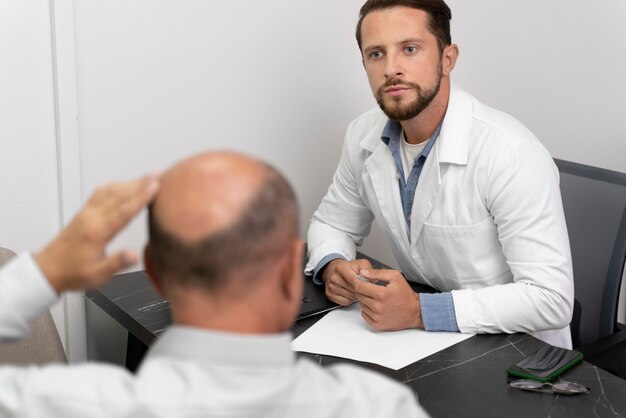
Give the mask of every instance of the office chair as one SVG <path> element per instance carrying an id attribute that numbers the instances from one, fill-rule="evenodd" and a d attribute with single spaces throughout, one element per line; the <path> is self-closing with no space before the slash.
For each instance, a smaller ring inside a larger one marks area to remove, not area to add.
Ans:
<path id="1" fill-rule="evenodd" d="M 620 341 L 626 341 L 626 327 L 617 322 L 618 301 L 626 258 L 626 174 L 557 159 L 555 161 L 560 173 L 560 184 L 566 221 L 571 245 L 575 290 L 574 314 L 571 323 L 573 346 L 584 354 L 588 359 Z"/>
<path id="2" fill-rule="evenodd" d="M 24 339 L 16 342 L 4 343 L 0 345 L 0 364 L 26 365 L 31 364 L 58 363 L 67 363 L 67 359 L 57 330 L 50 312 L 49 311 L 31 323 L 31 335 Z M 0 267 L 16 255 L 14 252 L 5 248 L 0 247 Z"/>

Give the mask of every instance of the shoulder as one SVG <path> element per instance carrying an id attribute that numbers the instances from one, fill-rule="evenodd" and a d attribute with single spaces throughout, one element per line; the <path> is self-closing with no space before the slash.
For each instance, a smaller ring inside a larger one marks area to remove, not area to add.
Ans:
<path id="1" fill-rule="evenodd" d="M 346 142 L 355 147 L 359 145 L 370 150 L 380 143 L 381 134 L 388 120 L 388 119 L 378 107 L 370 110 L 360 115 L 349 124 L 346 135 Z"/>
<path id="2" fill-rule="evenodd" d="M 488 166 L 492 169 L 496 167 L 507 170 L 513 170 L 521 164 L 544 168 L 551 172 L 554 165 L 552 158 L 548 150 L 526 125 L 512 115 L 485 104 L 470 94 L 455 86 L 455 121 L 463 121 L 465 128 L 457 132 L 465 137 L 468 155 L 468 164 L 476 168 Z M 450 147 L 454 147 L 454 144 L 446 144 Z"/>
<path id="3" fill-rule="evenodd" d="M 57 388 L 70 387 L 75 386 L 73 396 L 82 391 L 84 396 L 88 396 L 88 393 L 101 390 L 114 384 L 128 388 L 133 387 L 136 383 L 136 377 L 126 369 L 122 367 L 104 363 L 91 362 L 77 365 L 69 365 L 55 364 L 38 367 L 24 369 L 26 373 L 32 373 L 42 385 L 41 387 Z M 125 398 L 128 394 L 124 394 L 121 398 Z"/>
<path id="4" fill-rule="evenodd" d="M 301 361 L 300 367 L 309 368 L 308 372 L 315 374 L 316 378 L 307 382 L 307 393 L 311 396 L 318 396 L 322 399 L 335 402 L 345 408 L 360 412 L 358 416 L 397 416 L 426 417 L 427 415 L 419 405 L 414 393 L 406 386 L 378 373 L 353 366 L 344 364 L 322 368 L 311 362 Z"/>
<path id="5" fill-rule="evenodd" d="M 83 416 L 91 416 L 96 411 L 110 411 L 112 404 L 118 411 L 129 410 L 135 403 L 136 378 L 124 368 L 107 364 L 87 363 L 73 366 L 52 364 L 44 366 L 16 367 L 3 367 L 0 371 L 0 380 L 2 384 L 4 397 L 3 406 L 7 405 L 4 401 L 13 399 L 15 408 L 29 416 L 41 416 L 37 413 L 43 405 L 49 410 L 47 416 L 61 416 L 74 415 L 71 411 L 81 411 Z"/>
<path id="6" fill-rule="evenodd" d="M 473 118 L 476 124 L 490 133 L 494 137 L 513 142 L 534 142 L 538 141 L 535 135 L 520 121 L 511 115 L 503 111 L 490 107 L 474 98 L 474 109 Z"/>
<path id="7" fill-rule="evenodd" d="M 549 156 L 547 149 L 528 127 L 515 117 L 505 112 L 489 106 L 470 96 L 473 104 L 472 123 L 471 137 L 477 146 L 484 145 L 488 146 L 500 153 L 506 154 L 511 153 L 516 154 L 520 152 L 529 153 L 535 156 L 544 157 Z"/>
<path id="8" fill-rule="evenodd" d="M 353 173 L 359 173 L 363 168 L 364 163 L 377 148 L 385 145 L 381 140 L 382 132 L 388 119 L 380 109 L 374 108 L 360 115 L 350 123 L 347 129 L 344 140 L 342 154 L 339 164 L 340 169 L 347 169 Z"/>
<path id="9" fill-rule="evenodd" d="M 525 124 L 510 114 L 491 107 L 472 97 L 473 106 L 471 127 L 469 137 L 469 153 L 468 164 L 477 175 L 479 188 L 488 199 L 494 195 L 494 190 L 507 190 L 539 196 L 540 191 L 558 190 L 558 169 L 549 151 Z M 516 185 L 513 190 L 512 184 Z"/>
<path id="10" fill-rule="evenodd" d="M 365 130 L 372 129 L 378 126 L 382 123 L 383 127 L 386 122 L 387 118 L 379 107 L 375 107 L 363 113 L 353 120 L 350 124 L 350 129 L 360 129 Z"/>

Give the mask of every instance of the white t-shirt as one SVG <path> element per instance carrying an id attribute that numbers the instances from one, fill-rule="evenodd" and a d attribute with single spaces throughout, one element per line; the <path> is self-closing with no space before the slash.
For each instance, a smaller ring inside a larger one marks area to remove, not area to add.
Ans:
<path id="1" fill-rule="evenodd" d="M 400 153 L 403 166 L 405 181 L 408 180 L 416 158 L 418 157 L 428 143 L 430 139 L 424 141 L 418 144 L 411 144 L 407 142 L 403 131 L 401 135 L 402 140 L 400 142 Z"/>

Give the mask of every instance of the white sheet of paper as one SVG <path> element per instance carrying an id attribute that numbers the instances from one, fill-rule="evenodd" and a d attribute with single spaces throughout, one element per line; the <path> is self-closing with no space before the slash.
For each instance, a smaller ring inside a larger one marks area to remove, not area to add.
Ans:
<path id="1" fill-rule="evenodd" d="M 291 346 L 294 351 L 306 352 L 334 356 L 378 364 L 391 369 L 397 370 L 466 339 L 473 335 L 448 332 L 429 332 L 417 329 L 387 332 L 379 332 L 372 329 L 362 318 L 358 303 L 347 307 L 334 310 L 326 315 L 293 341 Z"/>

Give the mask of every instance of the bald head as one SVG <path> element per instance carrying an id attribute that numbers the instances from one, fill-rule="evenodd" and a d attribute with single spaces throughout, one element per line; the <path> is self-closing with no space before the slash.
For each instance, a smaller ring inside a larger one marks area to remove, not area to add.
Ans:
<path id="1" fill-rule="evenodd" d="M 206 237 L 235 223 L 262 187 L 275 173 L 267 165 L 242 155 L 223 152 L 201 154 L 180 162 L 162 176 L 162 186 L 153 206 L 154 215 L 162 227 L 183 241 L 191 243 Z"/>
<path id="2" fill-rule="evenodd" d="M 250 288 L 251 283 L 268 264 L 283 251 L 297 235 L 297 208 L 293 191 L 281 174 L 267 164 L 243 155 L 229 152 L 211 152 L 198 155 L 183 161 L 173 167 L 162 176 L 160 190 L 149 212 L 149 236 L 148 251 L 160 284 L 166 289 L 171 286 L 201 288 L 215 292 L 230 286 L 245 283 L 245 288 Z"/>

